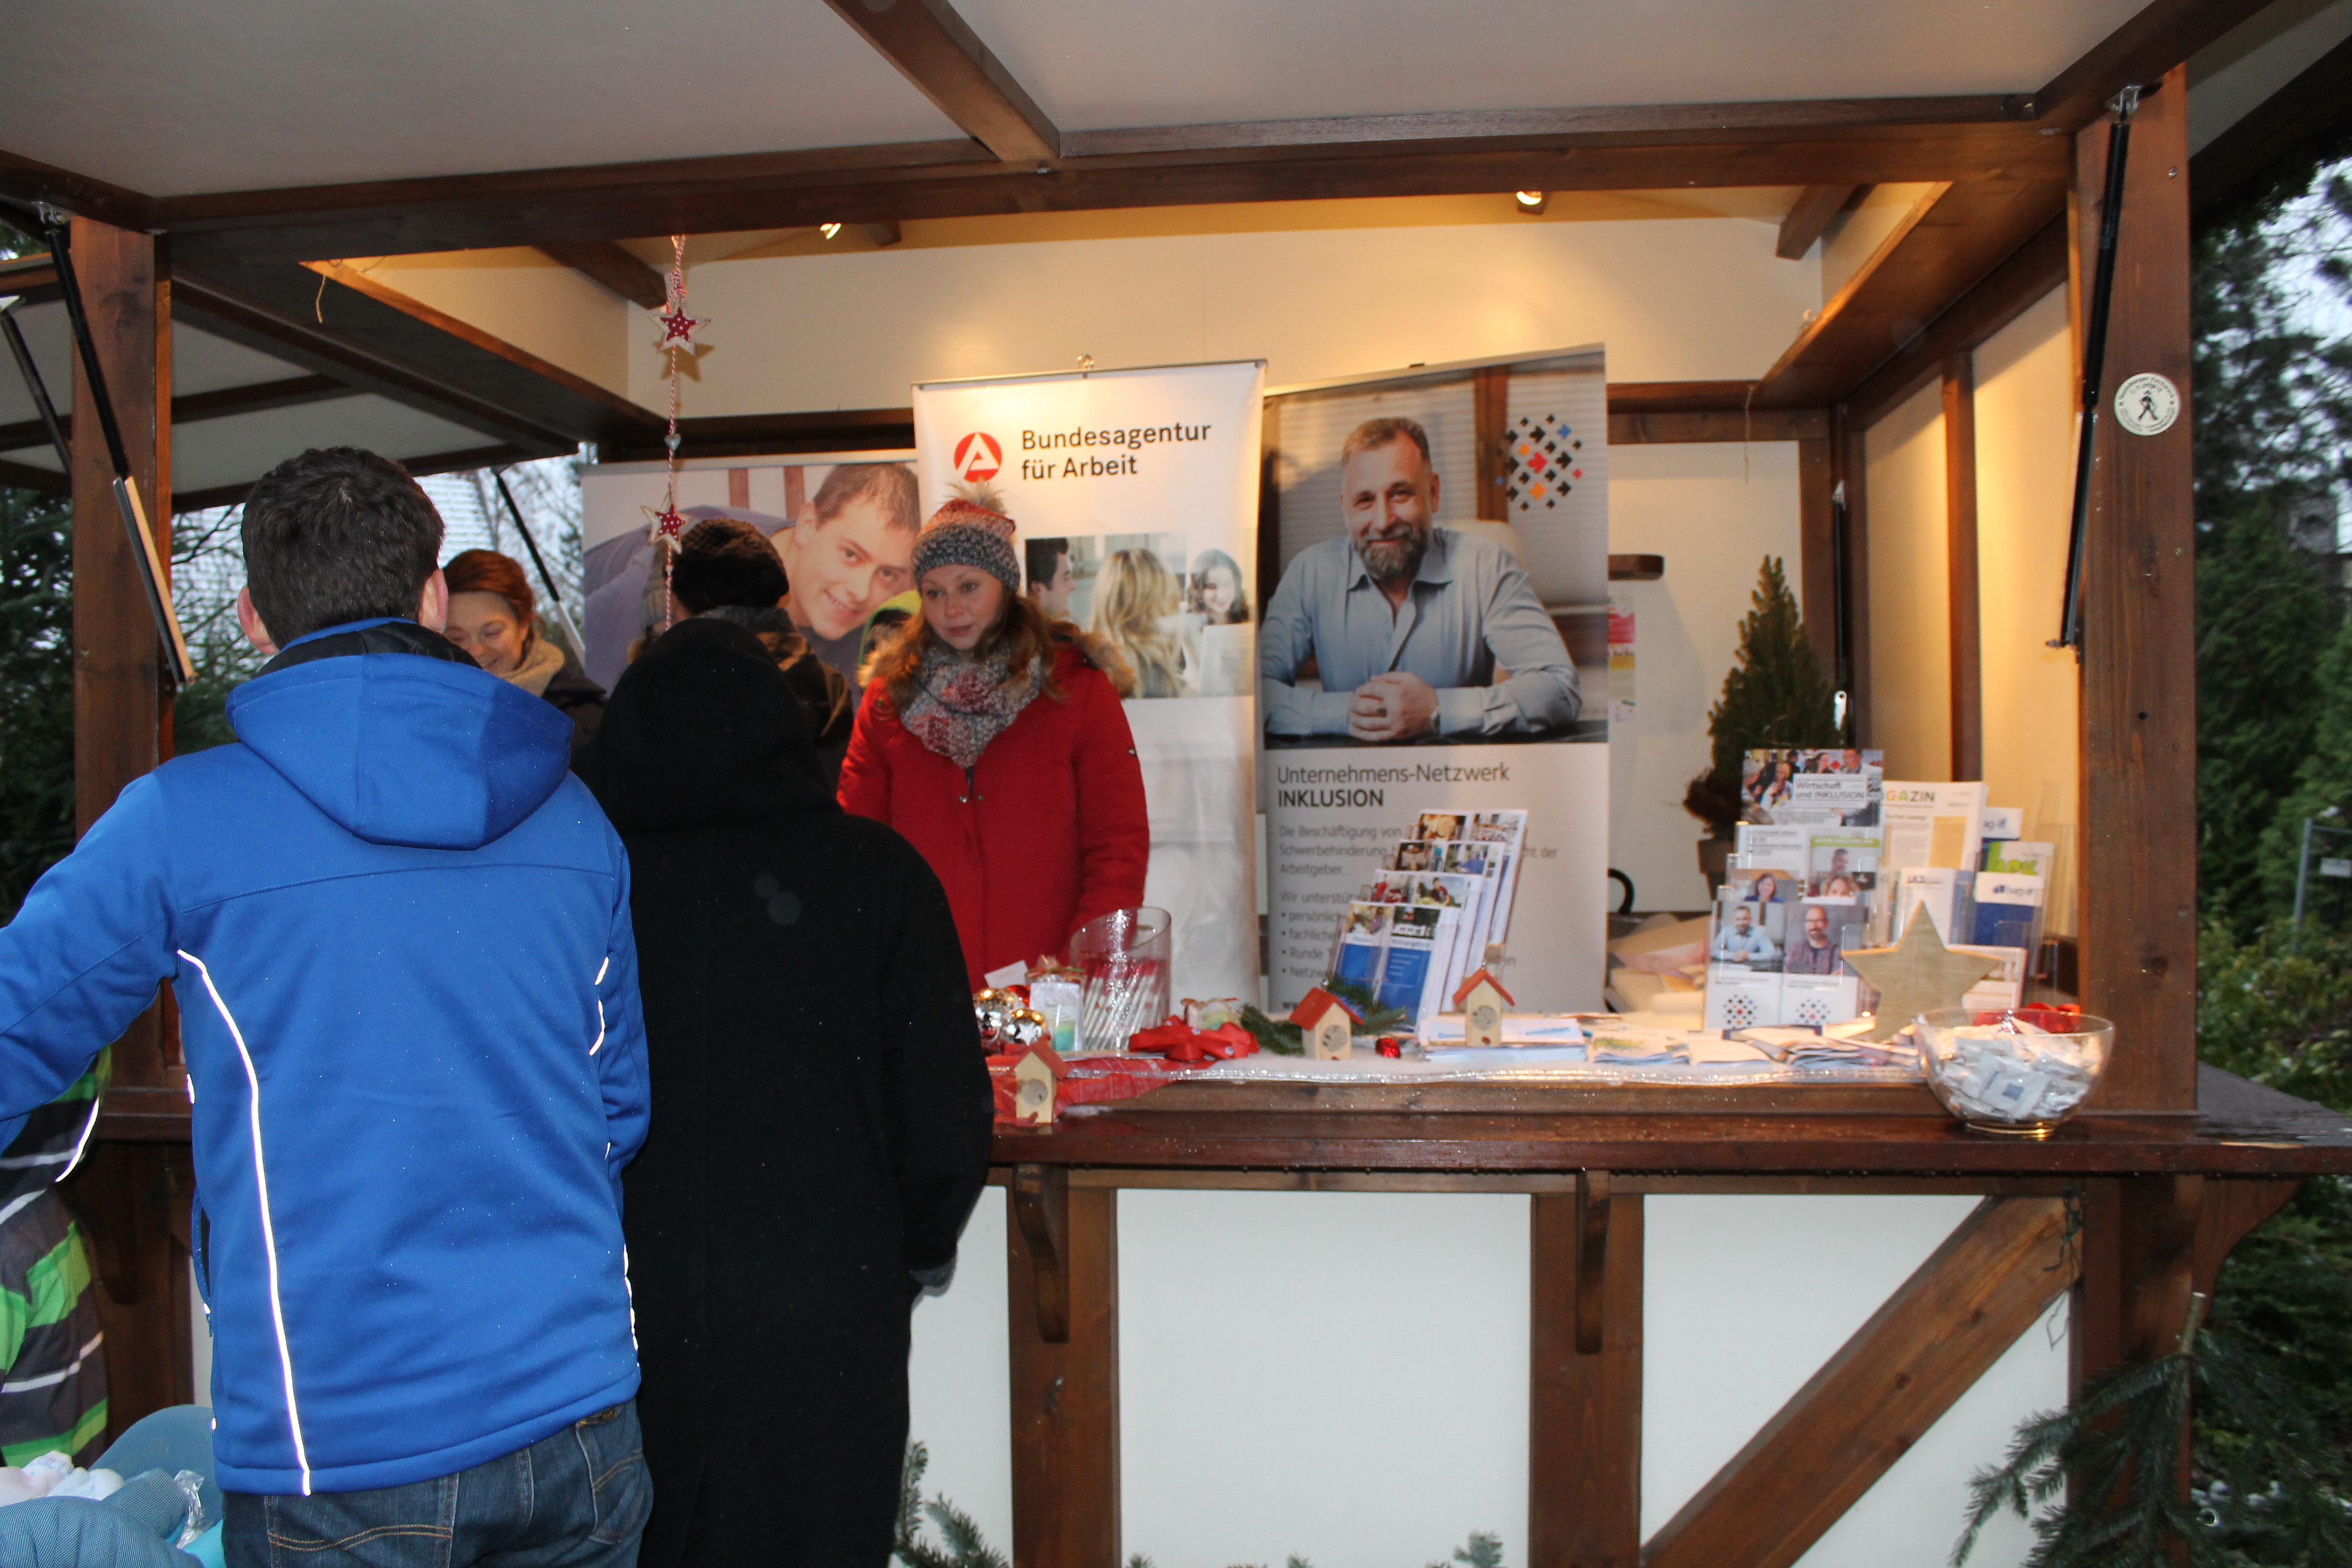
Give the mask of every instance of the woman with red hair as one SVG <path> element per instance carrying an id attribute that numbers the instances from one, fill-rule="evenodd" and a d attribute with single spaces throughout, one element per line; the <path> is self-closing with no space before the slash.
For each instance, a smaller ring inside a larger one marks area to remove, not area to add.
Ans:
<path id="1" fill-rule="evenodd" d="M 601 723 L 606 693 L 590 679 L 571 653 L 544 635 L 535 611 L 535 597 L 520 563 L 502 553 L 474 548 L 457 554 L 442 568 L 449 597 L 445 635 L 486 670 L 539 697 L 566 713 L 573 722 L 572 755 L 576 760 Z"/>

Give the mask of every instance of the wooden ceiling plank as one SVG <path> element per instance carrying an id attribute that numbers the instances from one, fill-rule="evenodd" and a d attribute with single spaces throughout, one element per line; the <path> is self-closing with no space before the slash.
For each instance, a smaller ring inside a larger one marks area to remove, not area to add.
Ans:
<path id="1" fill-rule="evenodd" d="M 2033 109 L 2051 134 L 2071 134 L 2099 116 L 2109 100 L 2126 86 L 2154 87 L 2171 68 L 2180 64 L 2265 7 L 2270 0 L 2154 0 L 2032 95 Z"/>
<path id="2" fill-rule="evenodd" d="M 1804 188 L 1780 227 L 1774 254 L 1782 259 L 1801 259 L 1861 187 L 1850 185 L 1811 185 Z"/>
<path id="3" fill-rule="evenodd" d="M 356 395 L 358 390 L 329 376 L 314 374 L 230 387 L 173 398 L 170 417 L 174 427 L 201 421 L 262 412 Z M 47 436 L 42 424 L 35 419 L 0 426 L 0 452 L 14 451 L 47 445 Z M 72 427 L 71 415 L 60 415 L 59 426 L 70 441 Z"/>
<path id="4" fill-rule="evenodd" d="M 826 0 L 832 10 L 952 121 L 1004 163 L 1034 163 L 1061 157 L 1061 135 L 1051 121 L 946 0 Z"/>
<path id="5" fill-rule="evenodd" d="M 661 309 L 667 299 L 667 284 L 662 273 L 610 239 L 577 241 L 548 241 L 537 246 L 548 257 L 579 272 L 630 303 L 649 310 Z"/>
<path id="6" fill-rule="evenodd" d="M 464 425 L 541 455 L 568 447 L 564 433 L 520 411 L 496 404 L 475 387 L 464 385 L 333 331 L 269 300 L 185 269 L 174 269 L 173 314 L 206 332 L 435 416 Z"/>

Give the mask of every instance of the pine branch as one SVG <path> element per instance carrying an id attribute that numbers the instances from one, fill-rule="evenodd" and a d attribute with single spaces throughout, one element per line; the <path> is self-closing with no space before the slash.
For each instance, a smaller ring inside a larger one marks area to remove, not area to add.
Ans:
<path id="1" fill-rule="evenodd" d="M 1239 1021 L 1265 1053 L 1278 1056 L 1299 1057 L 1304 1055 L 1303 1037 L 1299 1026 L 1286 1020 L 1275 1020 L 1253 1005 L 1244 1005 L 1239 1015 Z"/>

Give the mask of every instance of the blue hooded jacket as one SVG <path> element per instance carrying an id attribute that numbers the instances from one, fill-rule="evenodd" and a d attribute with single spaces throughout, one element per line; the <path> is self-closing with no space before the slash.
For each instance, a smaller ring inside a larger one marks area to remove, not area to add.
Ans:
<path id="1" fill-rule="evenodd" d="M 647 1089 L 625 849 L 587 790 L 567 773 L 570 720 L 411 623 L 358 622 L 301 638 L 228 701 L 239 742 L 174 760 L 132 784 L 0 931 L 0 1138 L 72 1080 L 172 981 L 188 1068 L 199 1192 L 198 1266 L 212 1315 L 218 1480 L 227 1489 L 260 1494 L 368 1489 L 438 1478 L 520 1449 L 634 1394 L 638 1384 L 620 1220 L 619 1176 L 647 1127 Z"/>

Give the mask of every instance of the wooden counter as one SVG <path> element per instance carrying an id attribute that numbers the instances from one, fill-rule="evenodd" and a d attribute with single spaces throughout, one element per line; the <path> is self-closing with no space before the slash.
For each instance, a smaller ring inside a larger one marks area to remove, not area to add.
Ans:
<path id="1" fill-rule="evenodd" d="M 1038 1129 L 1000 1127 L 992 1152 L 1009 1207 L 1014 1561 L 1022 1568 L 1101 1568 L 1119 1563 L 1117 1190 L 1122 1187 L 1323 1191 L 1514 1192 L 1530 1194 L 1529 1562 L 1538 1568 L 1741 1568 L 1792 1564 L 2063 1291 L 2074 1292 L 2071 1351 L 2077 1377 L 2166 1349 L 2232 1247 L 2313 1173 L 2352 1172 L 2352 1119 L 2208 1068 L 2191 1113 L 2084 1114 L 2043 1142 L 1969 1132 L 1916 1086 L 1318 1086 L 1192 1082 Z M 1982 1204 L 1725 1468 L 1648 1542 L 1640 1538 L 1643 1207 L 1647 1193 L 1978 1193 Z"/>

